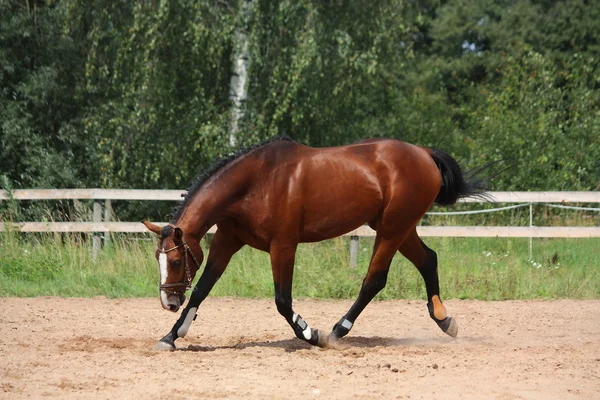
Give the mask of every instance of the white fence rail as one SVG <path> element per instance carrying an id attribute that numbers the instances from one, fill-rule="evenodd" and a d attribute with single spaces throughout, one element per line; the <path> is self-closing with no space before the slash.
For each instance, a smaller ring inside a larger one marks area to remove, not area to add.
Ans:
<path id="1" fill-rule="evenodd" d="M 178 201 L 185 192 L 180 190 L 155 190 L 133 189 L 21 189 L 13 191 L 12 197 L 17 200 L 67 200 L 71 199 L 92 200 L 163 200 Z M 490 192 L 490 201 L 496 203 L 600 203 L 600 191 L 588 192 L 579 192 L 567 191 L 549 192 L 540 191 L 536 192 Z M 0 190 L 0 200 L 8 200 L 11 196 L 4 190 Z M 463 202 L 472 203 L 482 203 L 485 201 L 475 198 L 468 198 Z"/>
<path id="2" fill-rule="evenodd" d="M 145 190 L 123 189 L 23 189 L 13 191 L 12 199 L 19 200 L 94 200 L 94 222 L 25 222 L 12 224 L 12 228 L 22 232 L 101 232 L 105 233 L 116 232 L 142 233 L 147 231 L 140 222 L 110 222 L 110 200 L 142 200 L 175 201 L 180 200 L 184 192 L 179 190 Z M 525 227 L 505 226 L 424 226 L 418 228 L 419 234 L 423 236 L 497 237 L 600 237 L 600 227 L 538 227 L 531 224 Z M 561 208 L 570 203 L 600 203 L 600 192 L 490 192 L 489 201 L 496 203 L 530 203 L 523 206 L 539 203 L 560 203 Z M 349 236 L 369 237 L 375 235 L 375 231 L 365 226 L 345 234 Z M 486 203 L 485 199 L 469 198 L 463 202 L 472 203 Z M 6 191 L 0 189 L 0 200 L 7 200 L 11 198 Z M 105 204 L 105 218 L 102 222 L 102 203 Z M 600 208 L 584 207 L 588 210 L 600 211 Z M 4 222 L 0 227 L 0 232 L 6 229 Z M 481 210 L 486 212 L 491 210 Z"/>
<path id="3" fill-rule="evenodd" d="M 530 207 L 530 226 L 421 226 L 417 228 L 419 236 L 470 237 L 514 237 L 537 238 L 593 238 L 600 237 L 600 226 L 592 227 L 543 227 L 533 226 L 533 204 L 543 204 L 550 207 L 581 209 L 591 211 L 600 211 L 600 208 L 584 207 L 570 207 L 568 203 L 600 203 L 600 192 L 489 192 L 488 201 L 472 197 L 463 201 L 469 203 L 523 203 L 516 206 L 510 206 L 505 208 Z M 25 189 L 12 191 L 12 199 L 19 200 L 94 200 L 93 222 L 24 222 L 11 224 L 10 228 L 23 232 L 69 232 L 104 233 L 105 240 L 109 240 L 111 232 L 139 233 L 146 232 L 146 228 L 139 222 L 110 222 L 111 200 L 174 201 L 181 200 L 184 191 L 177 190 L 141 190 L 119 189 Z M 351 264 L 355 264 L 358 238 L 375 236 L 375 232 L 366 225 L 346 234 L 351 237 Z M 10 193 L 0 189 L 0 201 L 11 199 Z M 101 238 L 95 235 L 94 242 L 96 251 L 101 247 Z M 0 223 L 0 232 L 8 227 L 6 223 Z M 476 212 L 491 212 L 495 210 L 461 212 L 464 214 Z M 461 214 L 459 213 L 439 213 L 434 212 L 430 214 Z M 213 227 L 208 233 L 214 233 L 217 229 Z M 104 205 L 104 220 L 102 217 Z"/>
<path id="4" fill-rule="evenodd" d="M 528 226 L 523 227 L 507 226 L 418 226 L 417 230 L 420 236 L 427 237 L 505 237 L 560 238 L 587 238 L 600 237 L 600 227 L 550 227 Z M 149 231 L 139 222 L 23 222 L 12 224 L 12 228 L 21 232 L 59 232 L 66 233 L 70 232 L 93 233 L 144 233 Z M 374 237 L 376 232 L 369 227 L 364 226 L 343 235 L 345 236 Z M 216 227 L 212 227 L 207 233 L 216 233 Z M 6 227 L 0 227 L 0 231 L 4 231 Z"/>

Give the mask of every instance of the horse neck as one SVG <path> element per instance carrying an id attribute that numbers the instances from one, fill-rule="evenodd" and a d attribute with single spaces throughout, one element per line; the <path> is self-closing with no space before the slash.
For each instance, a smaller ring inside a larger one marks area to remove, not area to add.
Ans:
<path id="1" fill-rule="evenodd" d="M 217 223 L 230 205 L 237 200 L 249 183 L 249 179 L 248 172 L 254 170 L 246 165 L 241 166 L 236 163 L 219 172 L 201 187 L 183 211 L 176 224 L 185 232 L 191 236 L 200 238 L 204 236 L 210 227 Z"/>

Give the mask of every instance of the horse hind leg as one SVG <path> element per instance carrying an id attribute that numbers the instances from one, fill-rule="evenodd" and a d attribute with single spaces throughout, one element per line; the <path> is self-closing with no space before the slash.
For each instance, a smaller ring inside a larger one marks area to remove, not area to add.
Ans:
<path id="1" fill-rule="evenodd" d="M 364 279 L 357 299 L 346 314 L 335 324 L 329 336 L 329 341 L 333 342 L 347 335 L 353 326 L 356 319 L 373 298 L 385 287 L 391 262 L 402 238 L 397 238 L 390 240 L 385 239 L 378 234 L 375 241 L 374 251 L 371 260 L 367 274 Z"/>
<path id="2" fill-rule="evenodd" d="M 456 337 L 458 333 L 458 326 L 455 319 L 447 315 L 447 311 L 440 298 L 439 281 L 437 269 L 437 254 L 425 245 L 414 229 L 398 249 L 399 252 L 415 265 L 422 276 L 424 280 L 426 288 L 428 301 L 427 305 L 430 316 L 440 328 L 444 332 L 452 337 Z"/>

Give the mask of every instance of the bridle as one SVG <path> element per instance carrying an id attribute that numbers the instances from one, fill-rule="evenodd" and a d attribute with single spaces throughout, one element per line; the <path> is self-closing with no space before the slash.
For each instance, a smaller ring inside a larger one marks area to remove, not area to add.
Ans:
<path id="1" fill-rule="evenodd" d="M 186 242 L 182 242 L 181 244 L 171 248 L 165 250 L 158 248 L 159 253 L 165 254 L 182 247 L 184 248 L 184 264 L 185 276 L 183 281 L 177 283 L 159 284 L 159 289 L 163 290 L 169 294 L 178 295 L 182 295 L 191 288 L 192 278 L 190 269 L 188 263 L 188 252 L 191 256 L 199 269 L 200 265 L 194 254 Z"/>

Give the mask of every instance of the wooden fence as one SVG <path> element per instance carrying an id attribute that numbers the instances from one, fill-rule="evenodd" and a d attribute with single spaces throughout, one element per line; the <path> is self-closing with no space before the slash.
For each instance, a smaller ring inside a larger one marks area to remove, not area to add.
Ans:
<path id="1" fill-rule="evenodd" d="M 89 222 L 24 222 L 11 224 L 10 228 L 23 232 L 71 232 L 104 233 L 106 240 L 110 240 L 110 232 L 124 232 L 137 233 L 146 232 L 146 228 L 139 222 L 118 222 L 110 220 L 112 200 L 144 200 L 175 201 L 180 200 L 183 192 L 179 190 L 139 190 L 117 189 L 24 189 L 12 191 L 12 198 L 18 200 L 94 200 L 93 221 Z M 421 226 L 417 228 L 419 235 L 424 236 L 467 237 L 485 237 L 566 238 L 585 238 L 600 237 L 600 226 L 590 227 L 543 227 L 533 226 L 533 204 L 544 204 L 548 206 L 600 211 L 598 208 L 580 207 L 569 207 L 568 203 L 600 203 L 600 192 L 491 192 L 488 201 L 475 198 L 464 199 L 468 203 L 521 203 L 517 206 L 528 206 L 530 213 L 529 226 Z M 359 237 L 375 237 L 375 232 L 366 225 L 346 234 L 351 237 L 351 264 L 356 265 Z M 0 200 L 9 200 L 11 196 L 5 190 L 0 190 Z M 97 235 L 94 238 L 94 249 L 100 249 L 101 237 Z M 0 232 L 8 227 L 6 223 L 0 223 Z M 208 233 L 214 233 L 217 229 L 213 227 Z M 441 214 L 458 214 L 452 212 Z M 481 210 L 487 212 L 493 210 Z"/>

